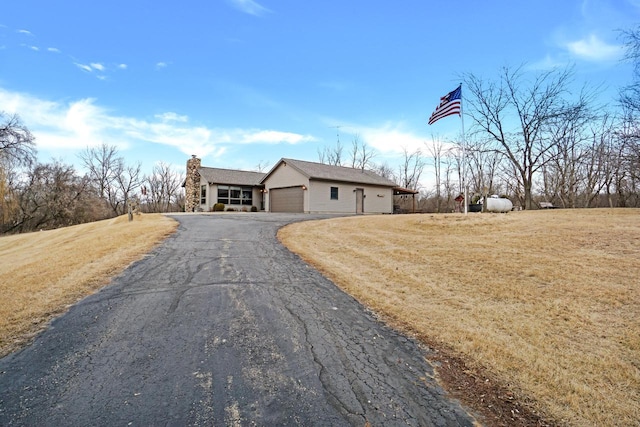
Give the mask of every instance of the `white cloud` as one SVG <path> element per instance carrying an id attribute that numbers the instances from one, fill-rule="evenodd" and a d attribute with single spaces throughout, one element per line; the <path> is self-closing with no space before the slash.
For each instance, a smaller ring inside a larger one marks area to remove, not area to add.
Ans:
<path id="1" fill-rule="evenodd" d="M 309 135 L 303 135 L 294 133 L 269 130 L 252 130 L 250 131 L 240 131 L 238 142 L 247 144 L 254 143 L 261 143 L 274 144 L 281 143 L 296 144 L 302 142 L 308 142 L 313 141 L 316 139 Z"/>
<path id="2" fill-rule="evenodd" d="M 75 65 L 82 70 L 88 72 L 92 72 L 93 70 L 91 66 L 89 65 L 78 63 L 74 63 L 74 65 Z"/>
<path id="3" fill-rule="evenodd" d="M 360 129 L 357 133 L 361 136 L 363 141 L 377 150 L 384 154 L 391 154 L 389 155 L 401 154 L 405 148 L 410 152 L 412 152 L 418 149 L 424 150 L 425 137 L 417 135 L 406 129 L 404 123 L 395 123 L 387 122 L 378 127 L 362 127 L 352 126 L 356 129 Z"/>
<path id="4" fill-rule="evenodd" d="M 541 60 L 532 63 L 526 67 L 535 70 L 550 70 L 556 68 L 567 67 L 579 60 L 593 62 L 605 63 L 611 65 L 616 63 L 623 58 L 624 51 L 624 47 L 620 45 L 609 44 L 604 41 L 594 33 L 592 33 L 581 39 L 576 39 L 568 36 L 561 31 L 553 36 L 553 44 L 561 50 L 547 55 Z"/>
<path id="5" fill-rule="evenodd" d="M 156 68 L 159 69 L 165 68 L 169 65 L 165 62 L 159 62 L 157 63 L 156 64 Z"/>
<path id="6" fill-rule="evenodd" d="M 34 35 L 28 30 L 22 29 L 18 29 L 20 30 L 16 30 L 16 32 L 22 34 L 32 36 Z"/>
<path id="7" fill-rule="evenodd" d="M 623 46 L 608 44 L 600 39 L 597 35 L 591 33 L 588 37 L 578 40 L 566 43 L 565 47 L 569 52 L 571 54 L 585 60 L 598 62 L 601 61 L 615 61 L 620 59 L 624 53 Z"/>
<path id="8" fill-rule="evenodd" d="M 164 122 L 176 121 L 179 122 L 186 122 L 188 121 L 188 117 L 183 115 L 178 115 L 177 113 L 171 112 L 167 112 L 162 114 L 157 114 L 154 116 Z"/>
<path id="9" fill-rule="evenodd" d="M 122 63 L 118 65 L 117 68 L 122 70 L 127 69 L 127 64 Z"/>
<path id="10" fill-rule="evenodd" d="M 566 58 L 566 54 L 564 59 L 553 56 L 548 54 L 543 59 L 533 63 L 529 64 L 526 68 L 532 70 L 551 70 L 559 68 L 567 67 L 569 65 L 569 61 Z"/>
<path id="11" fill-rule="evenodd" d="M 53 47 L 49 47 L 48 49 L 47 47 L 47 51 L 54 53 L 61 53 L 61 51 L 57 48 Z"/>
<path id="12" fill-rule="evenodd" d="M 39 47 L 35 46 L 29 46 L 30 49 L 35 51 L 39 51 L 40 49 Z"/>
<path id="13" fill-rule="evenodd" d="M 85 64 L 75 62 L 74 65 L 75 65 L 82 70 L 89 73 L 93 73 L 95 71 L 103 73 L 95 76 L 100 80 L 107 80 L 107 76 L 104 73 L 106 72 L 106 68 L 103 64 L 99 63 L 95 63 Z"/>
<path id="14" fill-rule="evenodd" d="M 105 115 L 103 110 L 95 106 L 93 99 L 86 99 L 65 104 L 43 100 L 32 96 L 14 92 L 10 92 L 0 89 L 0 103 L 7 112 L 19 114 L 23 122 L 34 134 L 38 148 L 49 149 L 55 148 L 74 149 L 100 144 L 109 123 L 103 119 Z"/>
<path id="15" fill-rule="evenodd" d="M 312 136 L 274 130 L 209 128 L 205 126 L 188 125 L 188 117 L 172 112 L 156 115 L 157 121 L 152 121 L 114 115 L 97 104 L 95 99 L 87 98 L 66 103 L 45 100 L 26 94 L 7 91 L 0 87 L 0 104 L 5 112 L 19 114 L 23 122 L 34 134 L 39 149 L 54 150 L 68 149 L 75 150 L 83 149 L 89 146 L 98 146 L 104 143 L 123 149 L 134 145 L 159 144 L 173 147 L 187 155 L 195 154 L 199 156 L 221 156 L 231 144 L 265 143 L 270 144 L 283 143 L 292 144 L 314 140 Z"/>
<path id="16" fill-rule="evenodd" d="M 252 0 L 228 0 L 231 5 L 242 12 L 252 15 L 256 16 L 260 16 L 266 13 L 270 12 L 270 10 Z"/>

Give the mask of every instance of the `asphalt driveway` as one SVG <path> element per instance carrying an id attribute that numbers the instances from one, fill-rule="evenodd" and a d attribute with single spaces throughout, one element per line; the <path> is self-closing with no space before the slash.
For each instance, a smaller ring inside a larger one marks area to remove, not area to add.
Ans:
<path id="1" fill-rule="evenodd" d="M 292 221 L 314 218 L 308 215 L 263 214 L 210 215 L 179 215 L 180 230 L 142 260 L 130 266 L 107 287 L 72 307 L 68 313 L 57 319 L 31 346 L 0 360 L 0 425 L 58 426 L 67 425 L 128 425 L 303 426 L 384 425 L 445 426 L 472 425 L 473 419 L 435 383 L 431 366 L 424 359 L 424 354 L 414 342 L 382 325 L 372 314 L 280 244 L 275 237 L 278 228 Z"/>

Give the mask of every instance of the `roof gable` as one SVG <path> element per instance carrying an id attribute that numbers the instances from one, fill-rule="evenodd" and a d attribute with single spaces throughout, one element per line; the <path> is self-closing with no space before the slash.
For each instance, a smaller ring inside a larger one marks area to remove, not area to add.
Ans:
<path id="1" fill-rule="evenodd" d="M 264 173 L 248 171 L 215 168 L 205 167 L 201 167 L 198 171 L 201 177 L 211 184 L 223 184 L 249 186 L 261 186 L 261 180 L 265 177 Z"/>
<path id="2" fill-rule="evenodd" d="M 264 177 L 261 182 L 263 183 L 280 165 L 284 163 L 294 168 L 309 179 L 355 183 L 363 184 L 376 185 L 388 187 L 394 187 L 397 185 L 392 181 L 383 177 L 372 171 L 312 162 L 283 158 Z"/>

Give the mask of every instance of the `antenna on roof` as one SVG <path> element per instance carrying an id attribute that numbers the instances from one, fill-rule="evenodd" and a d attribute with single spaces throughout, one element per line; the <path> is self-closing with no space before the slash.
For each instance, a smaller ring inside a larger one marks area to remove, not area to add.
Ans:
<path id="1" fill-rule="evenodd" d="M 338 146 L 340 144 L 340 140 L 339 129 L 344 126 L 340 125 L 337 125 L 339 126 L 330 126 L 330 128 L 336 128 L 337 130 L 337 142 Z"/>

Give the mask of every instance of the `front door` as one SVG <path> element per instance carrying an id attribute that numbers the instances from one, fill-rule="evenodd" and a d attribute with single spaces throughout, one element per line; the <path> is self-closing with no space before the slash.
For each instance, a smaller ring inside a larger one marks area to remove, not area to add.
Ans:
<path id="1" fill-rule="evenodd" d="M 359 188 L 355 190 L 356 194 L 356 214 L 362 214 L 364 211 L 364 190 L 360 188 Z"/>

